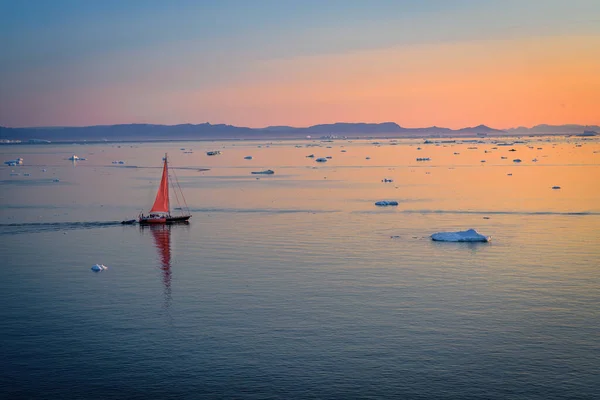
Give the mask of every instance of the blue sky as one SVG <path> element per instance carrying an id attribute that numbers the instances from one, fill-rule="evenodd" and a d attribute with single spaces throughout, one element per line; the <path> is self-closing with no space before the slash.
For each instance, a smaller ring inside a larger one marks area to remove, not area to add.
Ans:
<path id="1" fill-rule="evenodd" d="M 145 90 L 133 89 L 124 95 L 134 102 L 136 96 L 163 95 L 184 90 L 202 91 L 247 82 L 268 60 L 290 60 L 374 50 L 447 43 L 457 43 L 571 35 L 600 37 L 600 1 L 592 0 L 559 1 L 553 0 L 480 0 L 428 1 L 386 0 L 360 1 L 354 0 L 174 1 L 85 1 L 67 0 L 45 1 L 0 1 L 0 42 L 2 60 L 0 67 L 0 125 L 18 126 L 46 124 L 106 123 L 108 119 L 83 121 L 62 116 L 55 118 L 50 110 L 59 106 L 49 103 L 51 98 L 69 108 L 77 98 L 87 98 L 101 88 L 136 83 Z M 182 116 L 192 120 L 183 122 L 202 122 L 211 116 L 173 115 L 173 119 L 163 112 L 157 123 L 173 121 Z M 128 120 L 135 122 L 152 118 L 152 109 L 145 112 L 132 111 Z M 107 113 L 115 115 L 115 122 L 127 122 L 127 113 L 113 113 L 107 103 Z M 219 118 L 226 119 L 227 112 L 221 112 Z M 42 111 L 43 118 L 31 114 Z"/>

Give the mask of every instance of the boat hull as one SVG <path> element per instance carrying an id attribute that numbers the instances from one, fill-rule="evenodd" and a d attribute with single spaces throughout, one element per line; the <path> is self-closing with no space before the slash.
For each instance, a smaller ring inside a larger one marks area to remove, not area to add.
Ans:
<path id="1" fill-rule="evenodd" d="M 140 217 L 138 221 L 140 223 L 138 224 L 147 225 L 168 224 L 187 223 L 191 215 L 184 216 L 169 216 L 161 218 L 150 218 Z"/>

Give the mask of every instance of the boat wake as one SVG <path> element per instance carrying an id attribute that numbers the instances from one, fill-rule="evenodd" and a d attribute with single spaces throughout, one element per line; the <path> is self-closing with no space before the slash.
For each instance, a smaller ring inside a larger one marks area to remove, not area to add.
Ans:
<path id="1" fill-rule="evenodd" d="M 96 221 L 92 222 L 69 222 L 39 223 L 22 223 L 0 224 L 0 235 L 8 235 L 28 233 L 47 232 L 62 231 L 82 229 L 87 229 L 104 228 L 114 226 L 122 226 L 121 221 Z"/>

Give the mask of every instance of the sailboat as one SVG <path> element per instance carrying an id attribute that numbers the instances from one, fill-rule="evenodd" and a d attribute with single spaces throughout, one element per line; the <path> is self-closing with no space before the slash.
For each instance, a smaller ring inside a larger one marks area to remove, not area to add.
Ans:
<path id="1" fill-rule="evenodd" d="M 178 183 L 177 184 L 182 199 L 185 205 L 185 208 L 179 207 L 182 211 L 182 215 L 175 216 L 171 214 L 169 190 L 169 182 L 168 161 L 167 154 L 165 153 L 162 177 L 156 197 L 155 201 L 148 215 L 144 215 L 142 211 L 137 219 L 140 224 L 162 224 L 183 223 L 188 221 L 191 216 L 188 208 Z M 179 202 L 179 197 L 176 190 L 174 191 L 176 199 Z"/>

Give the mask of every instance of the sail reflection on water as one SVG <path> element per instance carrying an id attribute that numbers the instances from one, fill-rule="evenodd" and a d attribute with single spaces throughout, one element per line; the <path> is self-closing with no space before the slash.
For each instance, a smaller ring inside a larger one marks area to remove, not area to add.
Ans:
<path id="1" fill-rule="evenodd" d="M 172 272 L 171 257 L 172 253 L 171 238 L 171 230 L 177 228 L 189 227 L 188 221 L 175 224 L 141 225 L 140 226 L 140 231 L 143 235 L 146 231 L 150 231 L 153 238 L 154 244 L 158 252 L 159 265 L 158 266 L 161 272 L 162 278 L 164 299 L 166 308 L 170 307 L 171 299 L 171 288 Z"/>
<path id="2" fill-rule="evenodd" d="M 155 246 L 157 248 L 160 260 L 160 268 L 162 271 L 162 277 L 164 288 L 165 301 L 170 303 L 171 297 L 171 278 L 172 274 L 171 267 L 171 225 L 158 225 L 156 226 L 149 226 L 154 240 Z"/>

